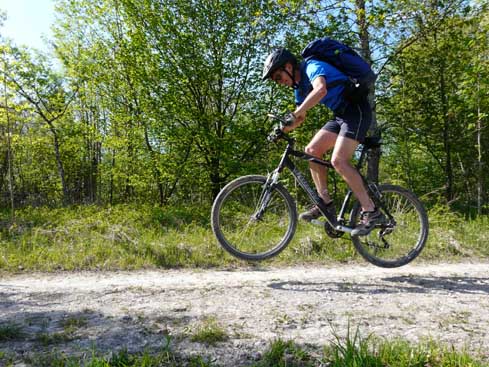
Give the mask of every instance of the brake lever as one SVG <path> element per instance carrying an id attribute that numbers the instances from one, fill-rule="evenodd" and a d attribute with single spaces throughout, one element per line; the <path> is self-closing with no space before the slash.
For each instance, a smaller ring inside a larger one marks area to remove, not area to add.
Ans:
<path id="1" fill-rule="evenodd" d="M 296 121 L 296 117 L 293 112 L 289 112 L 283 117 L 272 114 L 269 113 L 268 116 L 270 118 L 276 120 L 280 122 L 282 128 L 286 126 L 290 126 L 291 125 Z"/>
<path id="2" fill-rule="evenodd" d="M 280 116 L 274 114 L 268 113 L 267 116 L 272 119 L 279 121 L 281 124 L 285 124 L 286 123 L 285 119 Z"/>
<path id="3" fill-rule="evenodd" d="M 275 126 L 273 132 L 268 135 L 267 140 L 270 142 L 274 142 L 284 135 L 284 133 L 282 129 L 283 127 L 280 123 L 280 125 Z"/>
<path id="4" fill-rule="evenodd" d="M 270 142 L 275 142 L 280 138 L 284 138 L 285 140 L 290 141 L 286 134 L 283 130 L 286 126 L 292 125 L 296 120 L 296 116 L 291 112 L 287 114 L 286 113 L 285 117 L 278 116 L 270 113 L 266 115 L 272 119 L 279 121 L 279 125 L 274 127 L 274 131 L 266 138 Z"/>
<path id="5" fill-rule="evenodd" d="M 293 112 L 290 112 L 286 114 L 283 119 L 285 124 L 285 126 L 289 126 L 294 124 L 297 118 Z"/>

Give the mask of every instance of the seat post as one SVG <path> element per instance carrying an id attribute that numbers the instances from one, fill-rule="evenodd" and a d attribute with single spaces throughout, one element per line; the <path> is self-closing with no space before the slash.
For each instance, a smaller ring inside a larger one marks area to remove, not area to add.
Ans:
<path id="1" fill-rule="evenodd" d="M 362 145 L 362 147 L 360 157 L 356 166 L 356 168 L 359 172 L 363 164 L 365 159 L 366 153 L 368 149 L 365 145 Z"/>
<path id="2" fill-rule="evenodd" d="M 356 167 L 359 171 L 363 164 L 368 150 L 371 149 L 380 148 L 382 144 L 382 139 L 379 137 L 366 137 L 363 143 L 362 144 L 362 148 L 360 157 Z"/>

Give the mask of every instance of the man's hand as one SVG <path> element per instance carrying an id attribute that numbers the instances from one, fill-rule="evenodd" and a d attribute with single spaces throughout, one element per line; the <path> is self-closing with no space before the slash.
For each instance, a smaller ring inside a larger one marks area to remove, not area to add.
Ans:
<path id="1" fill-rule="evenodd" d="M 294 124 L 296 120 L 296 117 L 294 113 L 290 112 L 284 116 L 285 127 L 286 126 L 290 126 Z"/>
<path id="2" fill-rule="evenodd" d="M 293 113 L 296 118 L 296 123 L 298 123 L 298 125 L 302 124 L 302 123 L 306 118 L 307 111 L 303 110 L 297 110 Z"/>
<path id="3" fill-rule="evenodd" d="M 296 128 L 304 121 L 305 117 L 305 112 L 298 115 L 294 112 L 289 114 L 285 116 L 285 120 L 286 120 L 288 124 L 282 129 L 285 133 L 287 133 L 295 129 Z"/>

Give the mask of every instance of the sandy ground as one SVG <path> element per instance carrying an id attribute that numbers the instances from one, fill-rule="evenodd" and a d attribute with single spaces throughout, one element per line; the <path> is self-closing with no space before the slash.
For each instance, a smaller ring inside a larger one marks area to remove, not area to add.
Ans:
<path id="1" fill-rule="evenodd" d="M 23 333 L 9 341 L 0 341 L 0 351 L 15 358 L 19 367 L 29 355 L 56 350 L 71 354 L 85 353 L 95 347 L 97 351 L 106 352 L 126 348 L 131 352 L 146 350 L 157 351 L 164 347 L 170 337 L 172 349 L 182 355 L 202 354 L 217 364 L 226 366 L 245 365 L 257 359 L 272 341 L 279 338 L 319 348 L 333 341 L 333 332 L 344 337 L 350 324 L 351 331 L 358 329 L 363 337 L 372 334 L 387 338 L 400 337 L 414 342 L 430 338 L 461 348 L 465 346 L 482 357 L 489 358 L 489 263 L 431 264 L 418 263 L 397 269 L 381 269 L 368 264 L 327 267 L 310 266 L 283 268 L 259 267 L 245 270 L 215 271 L 184 270 L 121 272 L 93 272 L 46 274 L 27 274 L 0 278 L 0 326 L 18 325 Z M 212 346 L 191 340 L 200 327 L 213 323 L 225 330 L 228 340 Z"/>

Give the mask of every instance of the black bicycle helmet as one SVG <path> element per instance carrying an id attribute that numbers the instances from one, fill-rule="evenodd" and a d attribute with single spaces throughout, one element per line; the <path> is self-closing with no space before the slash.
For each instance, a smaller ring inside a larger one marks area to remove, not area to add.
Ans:
<path id="1" fill-rule="evenodd" d="M 291 52 L 284 48 L 279 48 L 270 54 L 265 61 L 264 66 L 262 78 L 263 81 L 271 77 L 274 72 L 280 68 L 284 67 L 286 63 L 290 62 L 295 68 L 297 64 L 297 60 L 295 56 Z"/>

